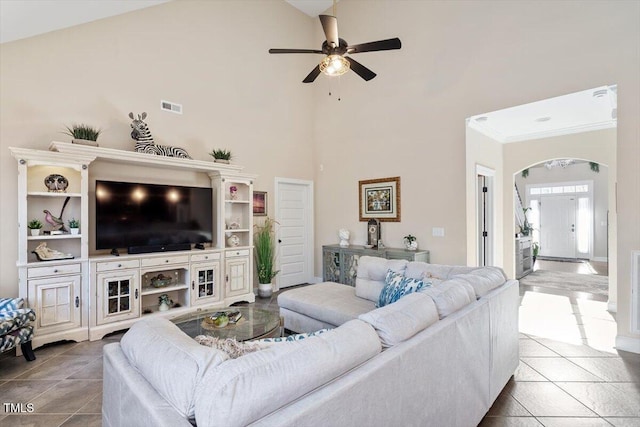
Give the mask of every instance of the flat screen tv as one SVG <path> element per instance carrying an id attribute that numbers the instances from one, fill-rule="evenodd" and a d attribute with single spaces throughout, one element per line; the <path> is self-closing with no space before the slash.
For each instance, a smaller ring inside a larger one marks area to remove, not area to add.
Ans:
<path id="1" fill-rule="evenodd" d="M 96 227 L 96 249 L 116 249 L 127 248 L 130 253 L 190 249 L 192 244 L 212 242 L 213 222 L 212 189 L 208 188 L 107 181 L 97 180 L 95 193 L 96 199 L 95 211 Z"/>

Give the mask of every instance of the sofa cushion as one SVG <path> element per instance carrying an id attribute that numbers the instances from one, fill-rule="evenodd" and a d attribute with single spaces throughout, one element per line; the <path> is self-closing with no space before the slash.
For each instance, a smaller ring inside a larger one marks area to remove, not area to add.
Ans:
<path id="1" fill-rule="evenodd" d="M 372 325 L 375 329 L 384 347 L 391 347 L 410 338 L 419 332 L 438 321 L 439 317 L 436 306 L 431 297 L 423 293 L 413 293 L 404 297 L 398 301 L 359 316 L 360 319 Z"/>
<path id="2" fill-rule="evenodd" d="M 398 273 L 404 274 L 408 261 L 406 260 L 388 260 L 383 258 L 366 256 L 359 257 L 357 275 L 355 285 L 355 295 L 361 298 L 364 298 L 377 303 L 382 290 L 388 269 Z"/>
<path id="3" fill-rule="evenodd" d="M 399 273 L 397 273 L 389 269 L 385 279 L 385 283 L 378 300 L 377 307 L 382 307 L 395 302 L 404 296 L 417 291 L 421 289 L 425 286 L 425 282 L 407 277 Z"/>
<path id="4" fill-rule="evenodd" d="M 206 372 L 196 391 L 196 419 L 198 427 L 221 426 L 229 427 L 238 426 L 245 426 L 259 419 L 338 377 L 380 353 L 381 345 L 378 336 L 369 324 L 356 319 L 328 332 L 307 339 L 275 345 L 265 350 L 252 353 L 239 358 L 230 360 Z"/>
<path id="5" fill-rule="evenodd" d="M 453 278 L 465 280 L 473 288 L 477 298 L 480 298 L 488 293 L 492 290 L 502 285 L 507 279 L 502 269 L 495 267 L 482 267 L 474 270 L 468 273 L 455 275 Z"/>
<path id="6" fill-rule="evenodd" d="M 421 289 L 420 292 L 429 295 L 433 300 L 437 308 L 440 319 L 445 317 L 476 300 L 475 292 L 471 286 L 465 280 L 456 278 L 444 281 L 437 285 Z"/>
<path id="7" fill-rule="evenodd" d="M 282 292 L 278 297 L 278 306 L 294 312 L 300 313 L 329 325 L 338 326 L 350 320 L 356 319 L 359 315 L 375 308 L 375 304 L 370 300 L 356 297 L 354 287 L 330 282 L 325 282 Z"/>
<path id="8" fill-rule="evenodd" d="M 407 264 L 405 275 L 414 279 L 432 281 L 434 284 L 438 281 L 442 281 L 447 280 L 458 274 L 468 273 L 478 268 L 476 267 L 456 266 L 432 264 L 416 261 L 412 261 Z"/>
<path id="9" fill-rule="evenodd" d="M 132 366 L 138 370 L 146 379 L 179 413 L 187 418 L 193 418 L 195 415 L 194 398 L 195 389 L 205 371 L 212 366 L 216 366 L 228 359 L 226 353 L 200 345 L 181 331 L 177 326 L 167 319 L 160 317 L 153 317 L 136 322 L 122 338 L 120 343 L 123 351 Z"/>

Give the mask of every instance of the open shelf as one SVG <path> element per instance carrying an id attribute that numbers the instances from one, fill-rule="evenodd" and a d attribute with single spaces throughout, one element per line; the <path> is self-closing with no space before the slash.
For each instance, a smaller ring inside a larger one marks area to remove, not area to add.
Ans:
<path id="1" fill-rule="evenodd" d="M 27 240 L 49 240 L 70 239 L 77 239 L 82 237 L 82 234 L 67 234 L 47 235 L 43 235 L 41 234 L 37 236 L 29 236 L 28 235 Z"/>
<path id="2" fill-rule="evenodd" d="M 183 284 L 179 284 L 157 288 L 153 287 L 142 287 L 142 296 L 149 295 L 167 293 L 172 291 L 179 290 L 188 289 L 188 284 L 181 283 Z"/>

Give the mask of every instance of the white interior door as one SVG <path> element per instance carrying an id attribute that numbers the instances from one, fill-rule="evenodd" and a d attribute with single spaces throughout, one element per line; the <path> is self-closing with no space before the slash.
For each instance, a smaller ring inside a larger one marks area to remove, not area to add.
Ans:
<path id="1" fill-rule="evenodd" d="M 540 255 L 553 257 L 570 258 L 576 258 L 576 197 L 567 195 L 558 195 L 554 196 L 542 197 L 540 205 Z"/>
<path id="2" fill-rule="evenodd" d="M 276 200 L 275 205 L 277 226 L 276 227 L 277 257 L 276 261 L 277 267 L 280 271 L 276 278 L 276 289 L 299 284 L 312 282 L 313 276 L 313 185 L 311 181 L 292 180 L 281 178 L 276 178 L 275 186 Z"/>

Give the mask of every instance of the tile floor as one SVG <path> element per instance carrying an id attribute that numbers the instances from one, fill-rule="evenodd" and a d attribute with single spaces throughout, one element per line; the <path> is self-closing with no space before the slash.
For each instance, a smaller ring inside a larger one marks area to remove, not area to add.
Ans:
<path id="1" fill-rule="evenodd" d="M 606 310 L 606 302 L 577 298 L 573 296 L 523 290 L 521 297 L 520 320 L 520 366 L 480 425 L 485 426 L 640 426 L 640 355 L 616 351 L 613 347 L 615 335 L 615 320 Z M 117 333 L 95 342 L 51 344 L 35 350 L 37 360 L 31 363 L 7 353 L 0 356 L 0 402 L 4 405 L 0 413 L 0 426 L 101 426 L 102 348 L 105 344 L 118 341 L 123 333 Z M 257 299 L 258 306 L 277 310 L 276 295 L 269 299 Z M 10 413 L 7 403 L 14 403 L 13 409 L 23 413 Z M 33 411 L 29 412 L 28 404 L 32 404 Z"/>

